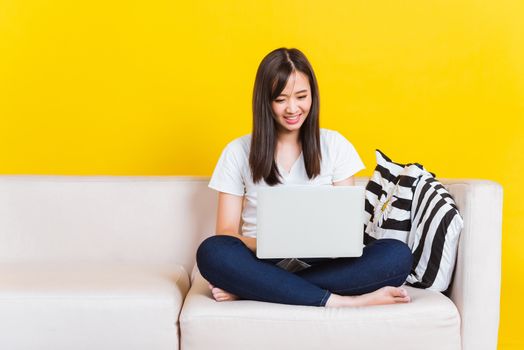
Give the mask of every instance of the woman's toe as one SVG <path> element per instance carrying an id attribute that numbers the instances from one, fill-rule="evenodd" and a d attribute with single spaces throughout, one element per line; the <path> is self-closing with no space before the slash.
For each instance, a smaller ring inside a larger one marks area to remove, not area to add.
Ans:
<path id="1" fill-rule="evenodd" d="M 400 298 L 407 296 L 407 291 L 405 289 L 401 288 L 395 288 L 391 290 L 391 295 L 395 297 L 402 297 Z"/>
<path id="2" fill-rule="evenodd" d="M 411 300 L 412 299 L 408 296 L 404 296 L 406 297 L 399 297 L 395 298 L 395 302 L 400 303 L 409 303 Z"/>

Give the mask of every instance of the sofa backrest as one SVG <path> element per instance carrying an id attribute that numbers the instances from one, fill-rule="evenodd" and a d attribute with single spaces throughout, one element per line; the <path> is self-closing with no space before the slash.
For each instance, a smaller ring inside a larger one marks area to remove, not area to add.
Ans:
<path id="1" fill-rule="evenodd" d="M 154 176 L 66 176 L 2 175 L 0 179 L 0 262 L 141 262 L 182 264 L 190 273 L 194 265 L 196 249 L 203 239 L 215 233 L 217 193 L 207 187 L 208 177 Z M 465 198 L 465 185 L 459 180 L 442 180 L 455 199 L 460 210 Z M 356 179 L 357 185 L 366 185 L 368 178 L 361 177 Z"/>
<path id="2" fill-rule="evenodd" d="M 0 176 L 0 263 L 27 262 L 137 262 L 181 264 L 190 272 L 193 265 L 196 248 L 203 238 L 214 233 L 217 196 L 215 192 L 207 187 L 208 178 L 167 176 L 134 177 L 120 176 L 45 176 L 23 175 L 7 176 Z"/>

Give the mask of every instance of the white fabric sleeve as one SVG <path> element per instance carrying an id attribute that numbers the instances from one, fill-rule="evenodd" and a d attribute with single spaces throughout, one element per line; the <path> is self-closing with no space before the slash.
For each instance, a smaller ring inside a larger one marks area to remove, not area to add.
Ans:
<path id="1" fill-rule="evenodd" d="M 208 187 L 218 191 L 240 196 L 244 195 L 245 184 L 242 176 L 241 167 L 241 152 L 240 145 L 232 141 L 224 149 L 218 161 L 211 178 Z"/>
<path id="2" fill-rule="evenodd" d="M 333 182 L 336 182 L 347 179 L 359 171 L 365 168 L 363 163 L 355 148 L 343 135 L 338 132 L 336 132 L 334 139 L 334 153 L 335 151 L 334 159 L 335 161 L 333 173 Z"/>

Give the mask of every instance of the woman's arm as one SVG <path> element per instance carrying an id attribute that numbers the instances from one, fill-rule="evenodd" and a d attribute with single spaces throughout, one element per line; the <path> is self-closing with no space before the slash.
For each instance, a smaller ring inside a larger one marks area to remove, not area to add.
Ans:
<path id="1" fill-rule="evenodd" d="M 355 184 L 354 176 L 352 176 L 348 178 L 347 179 L 336 182 L 333 182 L 333 185 L 336 186 L 354 186 Z"/>
<path id="2" fill-rule="evenodd" d="M 218 199 L 217 221 L 216 228 L 216 235 L 230 235 L 239 238 L 251 251 L 256 252 L 256 239 L 254 238 L 242 236 L 239 231 L 242 208 L 244 197 L 225 193 L 223 192 L 219 192 Z"/>

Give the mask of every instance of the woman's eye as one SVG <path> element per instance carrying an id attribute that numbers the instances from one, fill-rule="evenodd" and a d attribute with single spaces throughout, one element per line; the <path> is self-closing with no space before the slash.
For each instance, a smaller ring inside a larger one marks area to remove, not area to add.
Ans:
<path id="1" fill-rule="evenodd" d="M 275 102 L 280 103 L 284 102 L 286 100 L 280 99 L 276 99 Z"/>
<path id="2" fill-rule="evenodd" d="M 299 99 L 303 99 L 307 97 L 307 95 L 302 95 L 304 96 L 298 96 Z"/>

